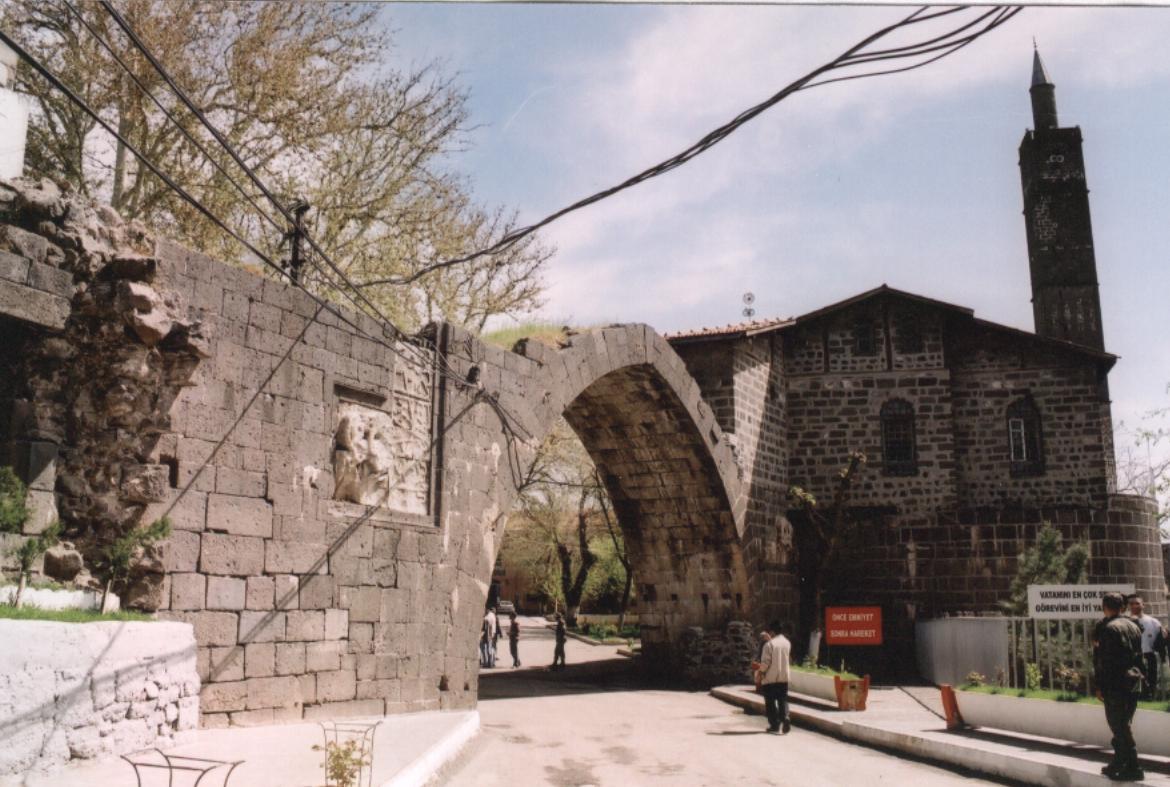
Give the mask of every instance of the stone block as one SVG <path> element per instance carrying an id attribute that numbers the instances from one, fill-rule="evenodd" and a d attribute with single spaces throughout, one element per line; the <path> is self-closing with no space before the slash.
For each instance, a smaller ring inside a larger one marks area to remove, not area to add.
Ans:
<path id="1" fill-rule="evenodd" d="M 194 625 L 196 641 L 202 646 L 235 645 L 238 620 L 236 614 L 228 612 L 199 611 L 178 616 Z"/>
<path id="2" fill-rule="evenodd" d="M 338 641 L 329 641 L 327 642 L 312 642 L 305 645 L 306 663 L 306 670 L 313 672 L 337 670 L 339 668 L 342 649 L 342 643 Z"/>
<path id="3" fill-rule="evenodd" d="M 337 670 L 317 673 L 317 702 L 325 702 L 352 700 L 356 695 L 356 676 L 354 670 Z"/>
<path id="4" fill-rule="evenodd" d="M 216 610 L 241 610 L 245 608 L 246 592 L 246 581 L 240 578 L 217 576 L 210 576 L 207 581 L 206 608 Z"/>
<path id="5" fill-rule="evenodd" d="M 242 680 L 244 676 L 244 648 L 240 646 L 231 646 L 227 647 L 211 647 L 208 652 L 208 682 L 226 682 Z"/>
<path id="6" fill-rule="evenodd" d="M 274 599 L 274 579 L 270 577 L 252 577 L 246 579 L 245 608 L 251 610 L 270 610 L 275 608 Z"/>
<path id="7" fill-rule="evenodd" d="M 277 675 L 300 675 L 306 671 L 306 645 L 302 643 L 277 643 L 275 647 L 275 671 Z"/>
<path id="8" fill-rule="evenodd" d="M 269 643 L 257 643 L 245 646 L 245 676 L 249 678 L 258 677 L 270 677 L 276 674 L 275 661 L 276 645 Z"/>
<path id="9" fill-rule="evenodd" d="M 248 710 L 263 708 L 280 708 L 300 706 L 302 702 L 299 682 L 295 676 L 279 676 L 277 677 L 255 678 L 247 680 L 247 695 L 246 706 Z"/>
<path id="10" fill-rule="evenodd" d="M 236 469 L 232 467 L 216 467 L 216 492 L 221 494 L 249 498 L 264 498 L 267 494 L 267 481 L 263 465 L 263 455 L 260 454 L 260 472 L 243 469 Z M 268 505 L 270 522 L 271 507 Z"/>
<path id="11" fill-rule="evenodd" d="M 299 605 L 299 591 L 302 581 L 299 577 L 289 574 L 284 574 L 274 577 L 275 587 L 275 607 L 279 609 L 296 609 Z"/>
<path id="12" fill-rule="evenodd" d="M 214 533 L 205 533 L 201 535 L 200 572 L 211 574 L 246 576 L 262 574 L 264 569 L 264 540 L 260 538 Z"/>
<path id="13" fill-rule="evenodd" d="M 171 590 L 170 609 L 175 610 L 200 610 L 204 608 L 206 593 L 206 576 L 196 573 L 176 573 L 171 575 Z"/>
<path id="14" fill-rule="evenodd" d="M 207 529 L 245 536 L 271 537 L 273 524 L 271 504 L 259 497 L 244 497 L 217 493 L 209 495 L 207 517 Z M 217 468 L 217 473 L 224 468 Z"/>
<path id="15" fill-rule="evenodd" d="M 349 614 L 347 610 L 327 609 L 325 612 L 325 639 L 330 640 L 344 639 L 348 635 L 349 621 Z"/>
<path id="16" fill-rule="evenodd" d="M 385 703 L 379 699 L 369 699 L 338 702 L 325 702 L 304 708 L 304 718 L 309 721 L 342 718 L 377 717 L 383 716 L 386 712 Z"/>
<path id="17" fill-rule="evenodd" d="M 316 679 L 315 674 L 304 674 L 297 676 L 300 687 L 302 700 L 305 704 L 316 702 Z"/>
<path id="18" fill-rule="evenodd" d="M 324 639 L 324 611 L 320 610 L 307 611 L 299 610 L 292 610 L 287 613 L 285 639 L 292 641 L 315 641 Z"/>
<path id="19" fill-rule="evenodd" d="M 203 714 L 243 710 L 247 707 L 248 689 L 248 683 L 242 681 L 215 683 L 203 687 L 200 696 L 200 708 Z"/>
<path id="20" fill-rule="evenodd" d="M 327 565 L 327 545 L 273 540 L 268 542 L 265 557 L 265 570 L 269 573 L 295 573 L 299 574 L 318 573 L 325 573 Z"/>
<path id="21" fill-rule="evenodd" d="M 6 252 L 0 251 L 0 279 L 22 285 L 27 283 L 30 260 L 20 256 Z"/>
<path id="22" fill-rule="evenodd" d="M 285 632 L 285 613 L 273 611 L 269 612 L 249 611 L 240 612 L 239 627 L 239 641 L 248 643 L 259 642 L 270 642 L 283 640 Z"/>
<path id="23" fill-rule="evenodd" d="M 58 295 L 7 281 L 0 281 L 0 314 L 37 325 L 57 330 L 64 328 L 71 311 L 70 300 Z"/>
<path id="24" fill-rule="evenodd" d="M 299 608 L 304 609 L 329 609 L 333 603 L 333 578 L 328 575 L 315 575 L 305 577 L 301 584 L 299 591 Z"/>
<path id="25" fill-rule="evenodd" d="M 350 622 L 363 621 L 376 622 L 381 619 L 381 591 L 376 587 L 342 587 L 340 607 L 348 610 Z"/>
<path id="26" fill-rule="evenodd" d="M 181 530 L 173 530 L 170 536 L 158 546 L 159 556 L 164 568 L 169 572 L 195 572 L 198 568 L 200 549 L 200 537 L 197 533 Z"/>
<path id="27" fill-rule="evenodd" d="M 278 516 L 299 516 L 305 513 L 303 509 L 302 490 L 294 485 L 287 483 L 269 482 L 268 487 L 268 498 L 272 503 L 274 514 Z"/>

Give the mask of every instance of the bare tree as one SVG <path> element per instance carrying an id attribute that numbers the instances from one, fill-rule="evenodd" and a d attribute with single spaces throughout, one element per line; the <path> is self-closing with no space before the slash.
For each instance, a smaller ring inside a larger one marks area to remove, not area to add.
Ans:
<path id="1" fill-rule="evenodd" d="M 814 617 L 813 627 L 809 634 L 808 654 L 816 661 L 819 654 L 825 610 L 825 598 L 830 575 L 840 557 L 842 546 L 847 540 L 855 525 L 846 505 L 854 479 L 867 460 L 862 451 L 853 451 L 849 455 L 847 462 L 838 472 L 832 499 L 827 506 L 823 506 L 812 493 L 799 486 L 790 486 L 789 499 L 804 513 L 811 528 L 810 538 L 804 548 L 811 550 Z"/>

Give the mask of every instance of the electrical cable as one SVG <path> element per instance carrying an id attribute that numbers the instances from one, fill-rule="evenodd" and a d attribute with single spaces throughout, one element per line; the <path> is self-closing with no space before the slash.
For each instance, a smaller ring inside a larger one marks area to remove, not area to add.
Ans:
<path id="1" fill-rule="evenodd" d="M 999 26 L 1019 12 L 1019 7 L 998 6 L 987 12 L 983 12 L 978 19 L 946 34 L 927 41 L 888 50 L 879 59 L 904 59 L 928 53 L 925 45 L 951 37 L 973 26 L 985 25 L 961 43 L 924 63 L 900 69 L 892 69 L 814 82 L 825 73 L 869 61 L 859 51 L 896 30 L 967 10 L 967 5 L 941 11 L 926 13 L 926 7 L 920 8 L 904 19 L 880 29 L 862 40 L 837 57 L 794 81 L 764 101 L 742 112 L 729 122 L 710 132 L 685 150 L 611 187 L 595 193 L 554 212 L 531 224 L 508 233 L 494 244 L 469 254 L 425 265 L 408 275 L 369 280 L 360 284 L 362 288 L 383 285 L 401 286 L 409 284 L 428 274 L 503 251 L 542 228 L 565 216 L 681 166 L 720 142 L 746 123 L 784 99 L 799 91 L 840 81 L 878 76 L 912 70 L 949 55 Z M 994 17 L 990 23 L 983 22 L 994 14 L 1006 12 L 1006 18 Z"/>
<path id="2" fill-rule="evenodd" d="M 165 173 L 133 144 L 110 125 L 86 102 L 78 96 L 45 66 L 0 29 L 0 40 L 10 47 L 14 52 L 28 63 L 55 88 L 61 92 L 129 150 L 158 177 L 200 213 L 243 246 L 280 276 L 289 278 L 285 271 L 255 245 L 229 226 L 202 203 Z M 294 281 L 293 284 L 303 291 L 320 307 L 329 312 L 356 332 L 382 345 L 407 362 L 418 360 L 407 357 L 400 348 L 386 342 L 384 338 L 376 337 L 364 330 L 336 308 Z"/>
<path id="3" fill-rule="evenodd" d="M 150 50 L 126 20 L 108 0 L 101 0 L 101 5 L 179 99 L 211 134 L 259 190 L 290 223 L 295 223 L 294 217 L 252 169 L 243 160 L 223 134 L 212 124 L 205 114 L 176 82 L 158 59 Z M 375 315 L 377 319 L 397 337 L 404 342 L 403 346 L 409 351 L 416 351 L 416 362 L 425 363 L 432 359 L 421 355 L 421 349 L 416 347 L 417 338 L 413 341 L 370 301 L 356 284 L 349 279 L 311 235 L 303 232 L 303 236 L 325 263 Z M 435 352 L 434 347 L 428 347 L 438 362 L 442 373 L 449 378 L 464 385 L 471 384 L 452 367 L 446 358 Z M 359 313 L 363 310 L 356 300 L 314 263 L 314 268 L 323 276 L 330 287 L 345 296 Z"/>

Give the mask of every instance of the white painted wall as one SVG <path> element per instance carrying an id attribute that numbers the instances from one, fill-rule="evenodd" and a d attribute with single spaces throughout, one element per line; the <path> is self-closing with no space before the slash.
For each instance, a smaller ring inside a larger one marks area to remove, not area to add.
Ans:
<path id="1" fill-rule="evenodd" d="M 5 776 L 51 770 L 72 760 L 116 755 L 171 742 L 178 733 L 199 726 L 199 688 L 193 626 L 174 622 L 108 622 L 73 624 L 40 621 L 0 620 L 0 783 L 6 783 Z"/>

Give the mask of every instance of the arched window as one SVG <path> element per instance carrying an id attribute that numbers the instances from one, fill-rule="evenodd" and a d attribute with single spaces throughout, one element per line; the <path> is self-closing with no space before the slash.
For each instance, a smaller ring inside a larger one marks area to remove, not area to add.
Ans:
<path id="1" fill-rule="evenodd" d="M 1042 426 L 1039 411 L 1030 395 L 1026 394 L 1012 403 L 1007 407 L 1007 426 L 1009 453 L 1012 475 L 1036 475 L 1044 472 L 1044 460 Z"/>
<path id="2" fill-rule="evenodd" d="M 880 413 L 882 436 L 883 470 L 886 475 L 914 475 L 917 471 L 915 435 L 914 408 L 910 403 L 901 399 L 891 399 L 884 404 Z"/>

